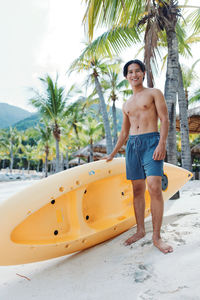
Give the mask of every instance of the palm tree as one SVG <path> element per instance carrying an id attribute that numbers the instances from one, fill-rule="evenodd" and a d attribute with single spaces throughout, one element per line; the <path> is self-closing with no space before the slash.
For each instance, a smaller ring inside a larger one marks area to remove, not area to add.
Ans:
<path id="1" fill-rule="evenodd" d="M 55 139 L 56 143 L 56 172 L 59 172 L 60 168 L 60 161 L 59 146 L 60 138 L 61 134 L 60 121 L 65 115 L 65 110 L 67 97 L 64 94 L 64 87 L 58 87 L 58 75 L 54 83 L 53 79 L 49 75 L 45 75 L 47 76 L 43 78 L 39 78 L 42 83 L 44 87 L 44 92 L 45 93 L 41 94 L 35 90 L 35 96 L 30 99 L 30 103 L 37 108 L 41 116 L 49 120 L 52 126 L 53 135 Z"/>
<path id="2" fill-rule="evenodd" d="M 93 145 L 94 141 L 98 138 L 100 132 L 101 132 L 103 124 L 101 123 L 103 122 L 99 122 L 92 116 L 94 115 L 87 115 L 87 116 L 84 121 L 84 123 L 80 123 L 76 124 L 80 127 L 82 134 L 83 132 L 84 137 L 81 137 L 86 140 L 87 145 L 89 142 L 90 150 L 90 156 L 89 160 L 90 162 L 93 161 Z"/>
<path id="3" fill-rule="evenodd" d="M 23 146 L 23 150 L 22 148 L 24 158 L 27 160 L 27 167 L 28 173 L 29 175 L 31 161 L 34 159 L 35 155 L 36 147 L 32 147 L 31 145 L 27 144 Z"/>
<path id="4" fill-rule="evenodd" d="M 12 173 L 14 163 L 14 159 L 17 153 L 18 153 L 19 147 L 20 134 L 19 133 L 15 128 L 10 127 L 8 131 L 4 131 L 4 135 L 0 137 L 0 142 L 3 150 L 7 152 L 8 156 L 8 158 L 10 161 L 10 172 Z"/>
<path id="5" fill-rule="evenodd" d="M 10 158 L 9 153 L 8 140 L 6 135 L 6 131 L 2 129 L 0 131 L 0 159 L 2 162 L 2 168 L 4 169 L 6 164 L 6 160 L 9 160 Z"/>
<path id="6" fill-rule="evenodd" d="M 168 47 L 167 68 L 165 87 L 165 96 L 168 108 L 170 120 L 170 126 L 167 144 L 168 156 L 168 161 L 175 164 L 177 163 L 176 154 L 176 134 L 175 130 L 176 110 L 176 99 L 178 91 L 179 82 L 181 79 L 179 66 L 178 43 L 176 29 L 178 18 L 181 15 L 177 0 L 163 0 L 129 1 L 127 0 L 115 2 L 108 0 L 98 4 L 96 0 L 86 0 L 87 4 L 88 4 L 84 18 L 88 27 L 88 36 L 92 39 L 94 28 L 96 24 L 100 25 L 104 22 L 108 26 L 113 26 L 109 33 L 116 34 L 112 39 L 112 45 L 113 49 L 117 44 L 119 49 L 130 43 L 130 39 L 127 37 L 128 42 L 124 43 L 121 43 L 122 39 L 120 34 L 124 27 L 134 28 L 135 27 L 145 25 L 145 62 L 147 66 L 147 70 L 148 86 L 153 86 L 151 66 L 153 61 L 155 64 L 155 54 L 156 52 L 158 39 L 163 33 L 166 34 Z M 112 50 L 108 43 L 102 47 L 108 52 Z M 132 37 L 136 38 L 138 33 L 129 31 Z M 119 32 L 120 38 L 118 38 L 116 28 L 120 28 Z M 99 38 L 99 46 L 101 43 L 103 37 Z M 196 17 L 198 23 L 200 17 Z M 199 22 L 197 28 L 200 28 Z M 186 123 L 183 125 L 189 127 Z M 109 46 L 109 51 L 106 50 Z"/>
<path id="7" fill-rule="evenodd" d="M 200 61 L 200 58 L 193 63 L 191 67 L 189 67 L 185 65 L 181 65 L 182 74 L 183 78 L 183 82 L 185 93 L 185 97 L 187 102 L 187 106 L 188 108 L 189 96 L 189 90 L 188 90 L 192 85 L 194 81 L 199 79 L 199 77 L 197 73 L 195 72 L 195 68 L 196 64 Z"/>
<path id="8" fill-rule="evenodd" d="M 180 13 L 180 9 L 188 8 L 192 10 L 192 12 L 181 24 L 177 23 L 177 27 L 176 29 L 181 48 L 180 51 L 181 53 L 185 52 L 185 48 L 189 53 L 188 43 L 193 43 L 199 40 L 199 36 L 195 39 L 195 34 L 199 35 L 200 25 L 200 18 L 199 16 L 200 6 L 192 6 L 186 5 L 187 1 L 184 5 L 179 6 L 177 0 L 155 0 L 133 1 L 126 0 L 113 2 L 109 0 L 104 0 L 102 3 L 97 0 L 85 0 L 87 5 L 85 14 L 83 19 L 90 42 L 88 46 L 82 54 L 82 58 L 86 55 L 93 55 L 95 50 L 96 56 L 104 57 L 106 55 L 111 56 L 118 54 L 123 50 L 141 41 L 141 39 L 144 35 L 145 43 L 145 53 L 144 57 L 147 67 L 148 65 L 147 72 L 152 73 L 151 67 L 153 61 L 155 66 L 157 46 L 167 46 L 166 39 L 165 22 L 169 23 L 167 19 L 169 18 L 169 13 L 181 15 Z M 101 27 L 102 25 L 110 29 L 101 35 L 93 41 L 93 32 L 96 27 Z M 184 42 L 183 37 L 185 23 L 188 27 L 189 22 L 192 26 L 193 34 Z M 152 77 L 148 82 L 149 88 L 153 79 Z M 153 74 L 148 74 L 148 79 Z"/>
<path id="9" fill-rule="evenodd" d="M 50 142 L 52 133 L 52 129 L 51 128 L 48 124 L 47 120 L 43 119 L 40 126 L 39 124 L 38 127 L 35 129 L 37 129 L 40 135 L 40 139 L 38 143 L 38 147 L 41 149 L 42 148 L 45 154 L 45 177 L 49 176 L 48 175 L 48 158 L 50 147 Z"/>
<path id="10" fill-rule="evenodd" d="M 108 154 L 112 152 L 113 147 L 112 143 L 112 139 L 109 121 L 106 106 L 104 97 L 102 89 L 100 82 L 99 77 L 107 71 L 107 66 L 106 61 L 100 60 L 93 56 L 90 58 L 85 57 L 87 58 L 81 59 L 82 55 L 74 61 L 71 65 L 69 71 L 69 72 L 76 71 L 81 72 L 79 71 L 87 70 L 92 72 L 89 75 L 88 82 L 90 81 L 95 84 L 95 88 L 99 98 L 100 106 L 103 119 L 103 122 L 105 130 L 106 137 L 107 151 Z"/>
<path id="11" fill-rule="evenodd" d="M 64 170 L 64 168 L 68 169 L 69 167 L 69 156 L 72 148 L 79 148 L 80 146 L 79 127 L 78 129 L 77 123 L 75 124 L 76 128 L 77 131 L 74 130 L 74 128 L 71 121 L 71 114 L 69 114 L 69 107 L 70 107 L 71 110 L 71 105 L 67 106 L 66 117 L 67 118 L 63 119 L 61 125 L 63 129 L 63 133 L 61 137 L 61 169 Z M 72 109 L 71 111 L 72 115 L 74 115 Z M 78 113 L 76 110 L 75 114 Z M 77 141 L 77 137 L 78 135 L 78 139 Z M 82 118 L 79 119 L 82 120 Z"/>
<path id="12" fill-rule="evenodd" d="M 132 94 L 132 90 L 128 90 L 128 81 L 123 79 L 124 80 L 121 79 L 119 73 L 120 73 L 119 68 L 119 64 L 117 69 L 113 69 L 112 67 L 108 67 L 108 72 L 106 73 L 106 77 L 102 79 L 101 84 L 105 91 L 106 92 L 107 92 L 109 96 L 108 101 L 112 101 L 112 109 L 113 129 L 114 133 L 113 134 L 113 144 L 115 145 L 117 141 L 118 137 L 117 128 L 117 122 L 116 105 L 116 101 L 121 98 L 123 100 L 125 100 L 126 96 Z"/>
<path id="13" fill-rule="evenodd" d="M 181 158 L 182 166 L 187 169 L 191 170 L 192 168 L 191 153 L 189 141 L 189 135 L 188 120 L 187 116 L 188 102 L 188 89 L 190 85 L 191 85 L 193 80 L 197 78 L 197 76 L 194 71 L 195 66 L 198 62 L 200 60 L 198 60 L 189 68 L 179 66 L 179 80 L 178 93 L 179 113 L 180 121 L 181 143 Z M 181 71 L 184 70 L 184 73 Z"/>
<path id="14" fill-rule="evenodd" d="M 67 169 L 69 166 L 69 148 L 70 150 L 75 143 L 76 147 L 76 148 L 80 149 L 81 145 L 81 139 L 79 135 L 79 132 L 80 128 L 77 123 L 84 123 L 84 119 L 87 113 L 86 110 L 88 107 L 96 102 L 97 101 L 93 100 L 93 95 L 91 95 L 86 98 L 86 97 L 81 96 L 74 102 L 68 106 L 67 105 L 66 112 L 67 124 L 65 124 L 64 129 L 64 135 L 65 137 L 63 143 L 64 141 L 65 148 L 64 153 L 65 151 L 66 155 L 65 165 Z"/>
<path id="15" fill-rule="evenodd" d="M 189 137 L 189 129 L 187 116 L 188 100 L 188 93 L 187 88 L 191 83 L 192 77 L 194 77 L 194 67 L 198 61 L 193 64 L 193 65 L 190 71 L 188 70 L 187 75 L 184 71 L 183 67 L 179 64 L 178 93 L 178 99 L 180 119 L 181 127 L 180 125 L 181 137 L 181 146 L 182 144 L 181 157 L 182 167 L 187 168 L 185 169 L 191 170 L 192 168 L 191 155 Z M 188 17 L 183 22 L 179 19 L 176 26 L 176 31 L 179 49 L 178 50 L 179 54 L 185 57 L 192 56 L 191 50 L 190 49 L 190 45 L 200 41 L 199 31 L 194 31 L 188 35 L 188 31 L 186 25 L 190 21 Z M 159 46 L 163 47 L 167 46 L 165 40 L 162 40 Z M 167 60 L 168 55 L 164 56 Z M 165 58 L 163 61 L 165 62 Z"/>
<path id="16" fill-rule="evenodd" d="M 80 122 L 82 122 L 86 113 L 86 108 L 94 103 L 91 99 L 90 97 L 86 98 L 81 96 L 81 97 L 71 104 L 67 106 L 66 111 L 67 122 L 69 125 L 71 129 L 72 127 L 74 131 L 77 138 L 77 142 L 79 143 L 79 135 L 77 123 Z"/>
<path id="17" fill-rule="evenodd" d="M 180 123 L 181 143 L 181 157 L 182 167 L 189 170 L 192 170 L 192 163 L 190 146 L 189 141 L 189 130 L 187 112 L 187 102 L 183 84 L 183 80 L 182 75 L 181 68 L 179 65 L 179 78 L 178 95 L 179 111 Z"/>

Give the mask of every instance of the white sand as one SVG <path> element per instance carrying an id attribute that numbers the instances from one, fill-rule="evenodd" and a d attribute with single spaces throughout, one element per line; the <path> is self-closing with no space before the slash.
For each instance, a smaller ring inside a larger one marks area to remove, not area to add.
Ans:
<path id="1" fill-rule="evenodd" d="M 99 299 L 112 300 L 140 299 L 157 300 L 200 300 L 199 290 L 200 274 L 200 237 L 199 233 L 200 225 L 200 181 L 190 181 L 181 189 L 181 198 L 177 200 L 171 200 L 166 202 L 162 231 L 162 237 L 174 247 L 174 253 L 164 255 L 152 245 L 151 238 L 152 233 L 150 217 L 146 222 L 147 234 L 144 239 L 131 246 L 125 247 L 122 242 L 135 232 L 135 227 L 115 238 L 102 244 L 75 254 L 42 262 L 16 266 L 0 267 L 0 300 L 30 299 L 83 300 L 95 300 Z M 0 201 L 32 182 L 9 182 L 0 184 Z"/>

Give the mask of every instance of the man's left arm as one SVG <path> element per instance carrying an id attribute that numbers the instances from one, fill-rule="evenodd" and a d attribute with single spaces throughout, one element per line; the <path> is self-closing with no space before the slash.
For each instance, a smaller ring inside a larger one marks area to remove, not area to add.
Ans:
<path id="1" fill-rule="evenodd" d="M 160 140 L 158 145 L 154 152 L 153 157 L 154 160 L 162 160 L 165 158 L 166 152 L 166 142 L 168 134 L 169 122 L 168 111 L 165 99 L 163 94 L 160 90 L 156 89 L 154 91 L 154 99 L 157 112 L 158 116 L 159 117 L 161 126 L 160 127 Z"/>

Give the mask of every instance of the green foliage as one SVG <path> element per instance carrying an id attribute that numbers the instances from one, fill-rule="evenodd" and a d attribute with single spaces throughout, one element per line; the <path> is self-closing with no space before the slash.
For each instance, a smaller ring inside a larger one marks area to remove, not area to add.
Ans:
<path id="1" fill-rule="evenodd" d="M 38 124 L 40 119 L 40 115 L 37 113 L 35 113 L 35 114 L 16 123 L 14 125 L 15 128 L 20 131 L 24 131 L 29 128 L 34 127 Z"/>
<path id="2" fill-rule="evenodd" d="M 189 14 L 188 19 L 191 20 L 192 24 L 193 27 L 196 32 L 200 30 L 200 7 L 195 9 Z"/>
<path id="3" fill-rule="evenodd" d="M 200 89 L 196 89 L 198 90 L 194 91 L 193 95 L 189 98 L 189 104 L 191 104 L 195 102 L 196 104 L 197 102 L 200 103 Z"/>
<path id="4" fill-rule="evenodd" d="M 139 42 L 149 34 L 150 38 L 144 41 L 152 52 L 146 54 L 155 58 L 157 49 L 167 46 L 167 36 L 164 27 L 164 21 L 159 13 L 165 10 L 168 15 L 168 2 L 163 0 L 147 1 L 136 1 L 128 0 L 124 1 L 110 0 L 86 0 L 87 8 L 84 19 L 89 41 L 81 55 L 72 63 L 69 71 L 88 71 L 87 87 L 92 88 L 92 92 L 88 97 L 83 93 L 79 84 L 79 88 L 74 85 L 66 92 L 64 87 L 58 87 L 58 75 L 55 81 L 48 75 L 39 79 L 43 87 L 43 92 L 35 91 L 30 101 L 39 112 L 14 124 L 18 130 L 25 131 L 24 133 L 15 131 L 16 142 L 5 131 L 1 132 L 0 154 L 2 159 L 10 159 L 11 145 L 16 160 L 20 161 L 21 166 L 28 162 L 47 159 L 51 160 L 55 158 L 56 148 L 53 144 L 53 135 L 60 143 L 60 152 L 69 154 L 81 147 L 99 140 L 105 134 L 98 104 L 100 97 L 97 93 L 97 86 L 93 85 L 97 78 L 102 88 L 102 93 L 106 101 L 110 124 L 112 128 L 112 109 L 108 101 L 125 100 L 132 93 L 127 86 L 127 81 L 120 78 L 117 70 L 119 63 L 113 56 L 128 47 Z M 200 23 L 199 10 L 196 10 L 186 18 L 186 22 L 179 19 L 180 11 L 175 0 L 174 13 L 177 17 L 176 32 L 179 44 L 179 53 L 185 56 L 191 55 L 190 44 L 199 41 Z M 108 30 L 93 41 L 93 30 L 102 25 Z M 117 131 L 120 131 L 122 123 L 122 113 L 121 109 L 116 108 L 117 118 Z M 200 101 L 200 90 L 198 89 L 189 101 Z M 188 23 L 191 23 L 190 31 L 192 35 L 188 34 Z M 187 78 L 188 83 L 187 88 L 191 83 L 191 78 Z M 0 109 L 0 118 L 4 110 Z M 13 117 L 6 118 L 13 121 Z M 166 15 L 165 20 L 170 16 Z M 164 61 L 168 58 L 165 56 Z M 70 104 L 69 100 L 73 100 Z"/>
<path id="5" fill-rule="evenodd" d="M 58 87 L 57 81 L 58 79 L 57 77 L 54 83 L 53 79 L 48 75 L 45 75 L 47 76 L 43 78 L 39 78 L 40 80 L 43 85 L 43 94 L 42 94 L 35 90 L 35 96 L 30 99 L 29 102 L 37 109 L 40 114 L 50 120 L 56 121 L 63 116 L 64 116 L 66 103 L 66 99 L 64 97 L 64 88 L 62 87 Z"/>

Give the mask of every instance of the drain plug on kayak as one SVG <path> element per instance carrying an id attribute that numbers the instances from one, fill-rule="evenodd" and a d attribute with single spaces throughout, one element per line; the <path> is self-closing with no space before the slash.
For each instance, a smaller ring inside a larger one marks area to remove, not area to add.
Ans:
<path id="1" fill-rule="evenodd" d="M 87 214 L 86 216 L 86 220 L 89 220 L 89 216 Z"/>
<path id="2" fill-rule="evenodd" d="M 165 191 L 167 189 L 168 185 L 168 179 L 166 175 L 164 174 L 162 177 L 162 190 Z"/>

